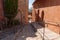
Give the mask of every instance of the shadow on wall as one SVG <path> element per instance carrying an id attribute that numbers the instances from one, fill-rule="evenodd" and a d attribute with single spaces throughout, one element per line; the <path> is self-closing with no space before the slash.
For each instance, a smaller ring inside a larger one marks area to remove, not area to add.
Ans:
<path id="1" fill-rule="evenodd" d="M 40 10 L 38 8 L 37 14 L 35 10 L 35 21 L 37 21 L 35 22 L 44 21 L 44 13 L 43 9 L 41 13 L 39 13 Z M 39 15 L 41 14 L 41 18 Z"/>
<path id="2" fill-rule="evenodd" d="M 39 24 L 43 27 L 45 27 L 44 15 L 44 11 L 42 9 L 41 16 L 40 18 L 39 16 L 39 23 L 37 24 Z"/>
<path id="3" fill-rule="evenodd" d="M 35 11 L 35 22 L 39 22 L 37 23 L 39 24 L 43 27 L 45 27 L 44 15 L 44 11 L 42 9 L 41 16 L 39 16 L 40 12 L 39 14 L 39 8 L 37 14 Z"/>
<path id="4" fill-rule="evenodd" d="M 39 15 L 39 10 L 36 12 L 35 10 L 35 21 L 37 22 L 41 21 L 41 17 Z"/>

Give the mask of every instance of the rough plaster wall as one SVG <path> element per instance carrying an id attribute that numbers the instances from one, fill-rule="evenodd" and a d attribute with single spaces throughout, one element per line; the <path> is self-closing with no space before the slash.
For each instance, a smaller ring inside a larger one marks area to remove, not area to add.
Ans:
<path id="1" fill-rule="evenodd" d="M 40 13 L 41 13 L 43 9 L 44 13 L 44 20 L 46 23 L 55 24 L 53 25 L 58 25 L 60 22 L 60 11 L 59 13 L 60 7 L 56 6 L 58 7 L 50 7 L 42 8 L 40 9 Z M 59 27 L 58 26 L 48 25 L 48 28 L 58 33 L 59 33 Z"/>
<path id="2" fill-rule="evenodd" d="M 23 23 L 27 23 L 28 21 L 28 17 L 27 19 L 28 15 L 28 0 L 18 0 L 18 13 L 16 17 L 18 19 L 21 21 L 22 20 Z M 21 18 L 21 17 L 22 17 L 23 18 Z"/>
<path id="3" fill-rule="evenodd" d="M 56 25 L 60 24 L 60 0 L 46 0 L 46 2 L 41 2 L 39 3 L 38 2 L 34 4 L 34 7 L 35 9 L 39 9 L 40 10 L 40 16 L 41 16 L 42 9 L 44 11 L 44 21 L 52 24 L 56 24 Z M 56 32 L 59 33 L 59 26 L 48 25 L 48 28 Z M 41 4 L 41 5 L 38 5 L 38 4 Z M 42 4 L 44 4 L 42 5 Z M 37 6 L 36 5 L 37 5 Z M 39 6 L 39 7 L 38 7 Z"/>
<path id="4" fill-rule="evenodd" d="M 32 22 L 35 22 L 35 9 L 33 7 L 32 12 Z"/>
<path id="5" fill-rule="evenodd" d="M 0 0 L 0 16 L 3 16 L 3 2 L 2 4 L 3 0 Z"/>

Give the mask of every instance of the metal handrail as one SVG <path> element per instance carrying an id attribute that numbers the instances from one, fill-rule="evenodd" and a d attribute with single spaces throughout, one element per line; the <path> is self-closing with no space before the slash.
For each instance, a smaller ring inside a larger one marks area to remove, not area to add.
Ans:
<path id="1" fill-rule="evenodd" d="M 59 22 L 54 22 L 50 21 L 46 21 L 44 22 L 38 22 L 40 23 L 49 24 L 50 25 L 59 26 L 60 28 L 60 26 Z M 52 23 L 51 24 L 51 22 L 52 22 Z"/>
<path id="2" fill-rule="evenodd" d="M 53 23 L 49 23 L 51 22 L 53 21 L 48 21 L 48 22 L 44 21 L 46 22 L 38 22 L 41 24 L 42 23 L 43 25 L 43 23 L 48 25 L 49 24 L 49 25 L 58 26 L 60 27 L 60 24 L 58 22 L 54 22 L 54 25 Z M 43 32 L 43 39 L 41 40 L 44 40 L 45 28 L 43 30 L 44 34 Z M 60 35 L 60 30 L 59 33 Z"/>

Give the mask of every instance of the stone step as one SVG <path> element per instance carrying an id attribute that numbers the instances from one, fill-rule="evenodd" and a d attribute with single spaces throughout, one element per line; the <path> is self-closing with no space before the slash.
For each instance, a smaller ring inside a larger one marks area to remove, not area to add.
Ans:
<path id="1" fill-rule="evenodd" d="M 41 34 L 41 35 L 43 39 L 43 34 L 44 32 L 44 39 L 46 40 L 50 40 L 58 38 L 59 39 L 58 37 L 60 37 L 60 35 L 52 31 L 47 28 L 45 28 L 41 27 L 38 23 L 32 23 L 32 24 L 37 30 L 37 32 Z M 43 30 L 44 30 L 45 31 L 43 31 Z"/>
<path id="2" fill-rule="evenodd" d="M 50 40 L 55 39 L 59 37 L 60 37 L 59 34 L 57 34 L 46 28 L 45 27 L 45 32 L 44 32 L 43 31 L 43 27 L 42 29 L 37 29 L 37 30 L 42 36 L 43 38 L 43 32 L 44 34 L 44 38 L 46 39 L 46 38 Z"/>

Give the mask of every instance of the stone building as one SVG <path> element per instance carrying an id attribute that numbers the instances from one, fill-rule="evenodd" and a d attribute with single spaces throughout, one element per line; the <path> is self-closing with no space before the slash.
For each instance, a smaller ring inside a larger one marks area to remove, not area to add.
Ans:
<path id="1" fill-rule="evenodd" d="M 17 20 L 18 18 L 20 22 L 22 20 L 23 23 L 28 23 L 28 0 L 18 0 L 18 13 L 16 17 Z M 0 0 L 0 15 L 1 17 L 4 16 L 4 13 L 3 10 L 4 12 L 3 7 L 3 0 Z M 0 17 L 0 19 L 1 19 L 1 18 Z"/>
<path id="2" fill-rule="evenodd" d="M 16 19 L 17 19 L 21 20 L 19 21 L 26 24 L 27 22 L 28 24 L 28 0 L 18 0 L 18 13 L 16 17 Z"/>
<path id="3" fill-rule="evenodd" d="M 32 21 L 35 22 L 36 21 L 36 17 L 37 16 L 39 16 L 39 18 L 37 18 L 39 20 L 45 21 L 46 25 L 46 27 L 55 32 L 59 34 L 60 34 L 60 0 L 35 0 L 35 2 L 33 4 L 33 9 L 32 13 L 33 17 L 32 15 Z M 36 15 L 37 13 L 39 15 Z"/>
<path id="4" fill-rule="evenodd" d="M 0 0 L 0 20 L 3 19 L 1 17 L 3 17 L 3 0 Z"/>

